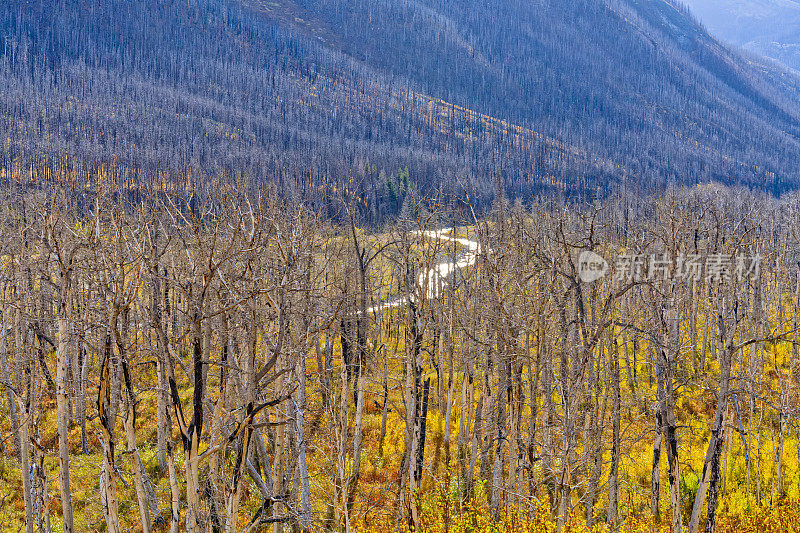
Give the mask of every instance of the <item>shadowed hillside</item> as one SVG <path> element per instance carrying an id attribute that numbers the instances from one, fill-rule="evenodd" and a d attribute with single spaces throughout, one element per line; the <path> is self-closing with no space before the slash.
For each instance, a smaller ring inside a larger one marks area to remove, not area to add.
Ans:
<path id="1" fill-rule="evenodd" d="M 182 183 L 189 174 L 224 174 L 274 183 L 288 196 L 302 196 L 322 204 L 338 183 L 353 181 L 364 199 L 364 213 L 374 221 L 401 209 L 403 198 L 388 199 L 394 177 L 408 168 L 412 190 L 424 193 L 470 191 L 482 206 L 492 199 L 499 179 L 512 197 L 528 197 L 544 189 L 593 195 L 623 181 L 644 191 L 669 182 L 691 183 L 713 181 L 746 184 L 778 191 L 796 186 L 800 156 L 798 108 L 800 80 L 770 66 L 745 59 L 707 35 L 686 12 L 660 0 L 636 1 L 569 0 L 560 2 L 404 1 L 235 1 L 230 0 L 65 2 L 12 0 L 0 12 L 0 117 L 2 173 L 35 180 L 47 175 L 43 167 L 82 169 L 88 177 L 96 167 L 131 180 L 171 179 Z"/>

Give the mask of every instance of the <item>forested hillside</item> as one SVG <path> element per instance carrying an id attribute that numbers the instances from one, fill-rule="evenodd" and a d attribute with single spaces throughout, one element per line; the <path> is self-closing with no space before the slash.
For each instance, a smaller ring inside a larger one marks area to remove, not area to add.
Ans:
<path id="1" fill-rule="evenodd" d="M 686 13 L 661 0 L 567 0 L 555 2 L 409 1 L 354 2 L 350 1 L 118 0 L 9 0 L 0 9 L 0 98 L 0 173 L 37 181 L 66 172 L 91 182 L 96 170 L 127 184 L 165 182 L 184 184 L 191 176 L 221 174 L 274 184 L 289 197 L 303 197 L 326 209 L 325 198 L 352 180 L 364 199 L 363 210 L 373 222 L 401 210 L 407 190 L 469 193 L 487 207 L 500 182 L 510 197 L 528 198 L 543 190 L 593 196 L 623 182 L 644 191 L 669 183 L 725 182 L 747 184 L 779 192 L 797 185 L 800 81 L 792 75 L 741 57 L 707 35 Z"/>

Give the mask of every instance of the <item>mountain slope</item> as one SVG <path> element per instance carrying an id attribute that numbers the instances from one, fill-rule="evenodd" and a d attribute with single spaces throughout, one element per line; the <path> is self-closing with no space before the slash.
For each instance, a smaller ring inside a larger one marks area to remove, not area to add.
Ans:
<path id="1" fill-rule="evenodd" d="M 795 70 L 800 70 L 800 3 L 796 0 L 683 0 L 706 26 L 711 32 L 728 42 L 764 56 L 774 59 Z"/>
<path id="2" fill-rule="evenodd" d="M 576 1 L 542 3 L 533 7 L 521 1 L 500 3 L 467 1 L 415 2 L 346 2 L 329 0 L 305 2 L 305 9 L 312 9 L 330 25 L 341 29 L 348 54 L 376 68 L 416 82 L 430 93 L 489 114 L 581 142 L 595 141 L 594 149 L 608 153 L 616 152 L 606 141 L 633 135 L 642 137 L 623 141 L 632 149 L 614 155 L 642 173 L 650 150 L 676 158 L 675 172 L 684 168 L 686 154 L 673 154 L 662 142 L 672 143 L 676 136 L 688 136 L 700 143 L 728 151 L 772 143 L 764 138 L 782 137 L 796 148 L 797 112 L 796 80 L 790 90 L 776 93 L 770 88 L 781 75 L 764 65 L 752 65 L 710 38 L 686 13 L 658 0 L 622 2 Z M 655 140 L 653 134 L 668 138 Z"/>
<path id="3" fill-rule="evenodd" d="M 187 173 L 222 173 L 273 182 L 285 193 L 324 204 L 343 181 L 358 189 L 366 214 L 375 219 L 400 210 L 409 191 L 470 193 L 479 203 L 489 202 L 499 179 L 511 195 L 524 197 L 547 189 L 590 195 L 621 182 L 645 189 L 671 182 L 693 183 L 716 180 L 782 190 L 797 186 L 800 175 L 800 81 L 789 73 L 738 55 L 709 36 L 685 11 L 660 0 L 571 0 L 544 2 L 461 0 L 194 0 L 186 1 L 113 0 L 11 2 L 0 8 L 0 82 L 8 89 L 0 93 L 0 167 L 19 173 L 25 161 L 48 160 L 50 165 L 106 169 L 147 181 L 167 174 L 181 181 Z"/>

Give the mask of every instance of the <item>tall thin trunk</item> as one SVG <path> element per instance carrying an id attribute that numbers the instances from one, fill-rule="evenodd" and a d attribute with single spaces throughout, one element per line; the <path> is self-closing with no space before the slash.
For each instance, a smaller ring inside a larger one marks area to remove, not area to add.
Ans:
<path id="1" fill-rule="evenodd" d="M 209 424 L 209 439 L 213 442 L 220 442 L 224 437 L 221 425 L 228 407 L 228 374 L 229 356 L 231 345 L 228 318 L 225 314 L 219 316 L 220 344 L 220 361 L 218 378 L 219 394 Z M 209 524 L 212 531 L 220 531 L 222 528 L 219 510 L 222 504 L 218 499 L 223 492 L 220 472 L 225 456 L 225 450 L 221 449 L 210 454 L 208 461 L 208 467 L 206 479 L 206 491 L 212 511 L 212 519 Z M 245 402 L 250 404 L 251 398 L 247 397 Z M 245 369 L 245 374 L 250 373 Z"/>
<path id="2" fill-rule="evenodd" d="M 347 447 L 349 431 L 348 422 L 348 392 L 349 388 L 348 367 L 344 354 L 346 345 L 342 344 L 341 384 L 340 395 L 337 412 L 337 469 L 335 487 L 335 502 L 334 507 L 336 515 L 336 527 L 344 523 L 345 531 L 349 533 L 350 526 L 347 490 Z M 341 339 L 345 340 L 345 334 L 343 330 Z"/>
<path id="3" fill-rule="evenodd" d="M 34 505 L 32 477 L 31 474 L 33 471 L 30 463 L 29 418 L 28 407 L 29 403 L 20 399 L 19 403 L 21 418 L 20 432 L 21 444 L 21 459 L 22 475 L 25 510 L 25 515 L 26 533 L 33 533 L 35 524 L 34 515 Z"/>
<path id="4" fill-rule="evenodd" d="M 491 494 L 491 498 L 490 503 L 494 520 L 499 520 L 504 489 L 504 483 L 505 457 L 504 444 L 507 440 L 506 433 L 506 427 L 507 409 L 509 401 L 508 392 L 508 382 L 509 378 L 506 364 L 502 364 L 503 369 L 498 389 L 497 401 L 496 440 L 492 473 Z"/>
<path id="5" fill-rule="evenodd" d="M 490 502 L 491 494 L 490 471 L 490 463 L 492 448 L 495 443 L 492 433 L 492 416 L 497 405 L 497 400 L 493 392 L 495 372 L 490 349 L 487 354 L 486 361 L 486 368 L 483 374 L 483 394 L 484 400 L 482 417 L 483 423 L 480 429 L 481 445 L 479 449 L 480 468 L 479 469 L 480 478 L 483 484 L 486 499 Z"/>
<path id="6" fill-rule="evenodd" d="M 388 358 L 385 353 L 381 358 L 382 362 L 382 382 L 381 417 L 381 426 L 378 450 L 379 455 L 382 459 L 384 456 L 384 446 L 387 430 L 388 415 L 389 409 L 388 405 L 389 399 L 389 377 Z"/>
<path id="7" fill-rule="evenodd" d="M 473 497 L 472 493 L 475 479 L 475 471 L 478 454 L 482 444 L 481 435 L 482 419 L 483 403 L 484 397 L 480 396 L 477 403 L 474 422 L 472 443 L 468 470 L 464 495 L 464 502 L 468 502 Z"/>
<path id="8" fill-rule="evenodd" d="M 454 392 L 454 360 L 452 336 L 452 330 L 449 334 L 448 350 L 449 354 L 448 361 L 448 371 L 447 390 L 445 402 L 444 421 L 444 438 L 445 464 L 449 472 L 451 460 L 451 438 L 452 412 Z M 449 322 L 449 327 L 452 328 L 452 322 Z"/>
<path id="9" fill-rule="evenodd" d="M 546 341 L 543 339 L 542 391 L 542 422 L 541 426 L 542 438 L 541 450 L 543 475 L 551 509 L 551 514 L 555 513 L 557 507 L 555 486 L 556 482 L 553 455 L 553 432 L 552 427 L 554 415 L 553 410 L 553 371 L 552 352 Z"/>
<path id="10" fill-rule="evenodd" d="M 609 525 L 612 529 L 616 529 L 618 524 L 619 473 L 620 453 L 620 428 L 621 406 L 620 380 L 619 361 L 619 343 L 614 339 L 616 350 L 609 350 L 609 370 L 611 373 L 611 380 L 613 403 L 612 436 L 611 463 L 609 474 L 609 492 L 607 518 Z"/>
<path id="11" fill-rule="evenodd" d="M 201 491 L 199 446 L 203 427 L 204 417 L 205 382 L 204 375 L 202 313 L 198 306 L 195 310 L 192 325 L 193 363 L 194 384 L 193 401 L 193 415 L 191 424 L 187 427 L 184 438 L 186 455 L 186 499 L 187 503 L 186 528 L 189 533 L 199 533 L 201 520 L 200 509 Z"/>
<path id="12" fill-rule="evenodd" d="M 124 426 L 127 444 L 127 451 L 131 459 L 134 483 L 140 514 L 141 526 L 143 533 L 151 533 L 151 524 L 149 510 L 150 505 L 148 495 L 145 489 L 145 473 L 136 442 L 136 400 L 127 361 L 124 352 L 121 356 L 125 385 L 127 392 L 127 404 L 126 415 L 124 419 Z M 117 342 L 122 341 L 117 333 Z"/>
<path id="13" fill-rule="evenodd" d="M 35 444 L 34 451 L 35 470 L 34 475 L 35 479 L 34 484 L 36 488 L 35 494 L 37 518 L 40 532 L 47 533 L 51 533 L 50 506 L 50 499 L 45 466 L 45 449 L 41 446 L 41 442 L 38 423 L 31 433 L 33 435 Z M 39 421 L 43 416 L 43 406 L 40 400 L 38 404 L 39 415 Z"/>
<path id="14" fill-rule="evenodd" d="M 306 406 L 306 375 L 305 360 L 300 356 L 298 364 L 299 383 L 298 390 L 298 397 L 294 406 L 295 427 L 297 447 L 297 459 L 300 493 L 301 513 L 299 519 L 301 530 L 305 533 L 311 531 L 311 508 L 309 475 L 306 452 L 305 414 Z M 359 393 L 363 405 L 363 383 L 359 388 Z"/>
<path id="15" fill-rule="evenodd" d="M 467 456 L 468 450 L 468 442 L 471 442 L 470 433 L 474 410 L 473 408 L 475 400 L 474 393 L 474 378 L 472 360 L 468 358 L 466 364 L 467 366 L 462 384 L 461 399 L 461 406 L 459 422 L 458 445 L 458 460 L 460 477 L 464 484 L 459 483 L 459 505 L 462 509 L 468 497 L 466 489 L 470 482 L 468 476 L 469 461 Z"/>
<path id="16" fill-rule="evenodd" d="M 86 345 L 81 343 L 79 362 L 80 362 L 80 375 L 78 383 L 78 419 L 81 430 L 81 440 L 82 450 L 85 455 L 90 453 L 88 441 L 87 422 L 87 388 L 89 373 L 89 353 Z"/>
<path id="17" fill-rule="evenodd" d="M 775 461 L 775 479 L 776 491 L 778 498 L 782 498 L 784 495 L 783 463 L 784 457 L 785 437 L 787 429 L 787 414 L 782 410 L 779 414 L 780 422 Z"/>
<path id="18" fill-rule="evenodd" d="M 234 467 L 231 492 L 228 498 L 226 509 L 227 521 L 225 527 L 225 533 L 235 533 L 237 529 L 238 523 L 239 506 L 243 490 L 242 477 L 245 470 L 249 447 L 251 439 L 253 422 L 253 417 L 256 413 L 252 402 L 248 403 L 246 412 L 241 423 L 238 441 L 236 460 Z"/>
<path id="19" fill-rule="evenodd" d="M 167 441 L 170 437 L 171 425 L 169 413 L 169 388 L 165 366 L 167 357 L 166 348 L 163 344 L 164 340 L 161 335 L 156 334 L 155 339 L 157 360 L 156 365 L 157 381 L 156 404 L 156 422 L 157 456 L 160 473 L 168 472 L 167 459 Z M 167 296 L 165 290 L 162 297 L 161 281 L 158 270 L 158 266 L 155 266 L 151 281 L 152 285 L 150 318 L 153 323 L 157 322 L 162 328 L 162 298 Z"/>
<path id="20" fill-rule="evenodd" d="M 351 515 L 361 473 L 360 468 L 362 453 L 363 429 L 364 399 L 364 379 L 365 381 L 363 365 L 358 365 L 357 370 L 357 381 L 356 386 L 357 390 L 357 394 L 355 410 L 355 420 L 353 432 L 353 444 L 352 469 L 349 477 L 347 481 L 347 498 L 348 516 Z"/>
<path id="21" fill-rule="evenodd" d="M 691 345 L 692 360 L 694 373 L 698 373 L 698 354 L 697 350 L 698 336 L 697 326 L 698 304 L 698 300 L 695 295 L 696 293 L 696 280 L 692 279 L 689 284 L 690 312 L 690 322 L 689 326 Z"/>
<path id="22" fill-rule="evenodd" d="M 100 480 L 101 488 L 101 498 L 107 530 L 111 533 L 121 533 L 116 484 L 116 473 L 114 465 L 115 458 L 114 449 L 114 419 L 111 415 L 111 388 L 114 382 L 110 375 L 114 367 L 111 358 L 111 339 L 108 332 L 105 336 L 105 345 L 101 365 L 97 405 L 102 430 L 101 443 L 103 451 Z"/>
<path id="23" fill-rule="evenodd" d="M 662 374 L 664 382 L 664 397 L 662 419 L 664 444 L 667 451 L 667 459 L 670 499 L 672 514 L 672 530 L 676 532 L 683 532 L 683 525 L 682 506 L 680 492 L 680 477 L 677 434 L 677 426 L 675 416 L 674 374 L 678 351 L 678 317 L 671 297 L 664 312 L 662 345 L 656 351 L 656 370 Z"/>
<path id="24" fill-rule="evenodd" d="M 62 273 L 58 315 L 58 327 L 59 333 L 57 351 L 56 390 L 57 404 L 59 467 L 63 526 L 65 533 L 72 533 L 74 529 L 73 511 L 70 486 L 69 459 L 69 443 L 68 439 L 69 425 L 68 369 L 70 360 L 69 353 L 69 334 L 70 328 L 67 316 L 71 289 L 70 284 L 69 273 Z"/>
<path id="25" fill-rule="evenodd" d="M 707 520 L 705 530 L 709 533 L 713 531 L 715 523 L 721 455 L 725 434 L 727 406 L 731 371 L 731 364 L 734 347 L 724 344 L 721 348 L 720 373 L 717 408 L 711 429 L 711 433 L 704 463 L 702 476 L 694 502 L 689 529 L 689 533 L 696 533 L 699 529 L 702 510 L 708 495 L 708 501 Z M 721 312 L 719 320 L 719 336 L 723 343 L 728 343 L 724 319 Z"/>
<path id="26" fill-rule="evenodd" d="M 539 407 L 538 402 L 540 397 L 539 390 L 539 377 L 541 373 L 541 365 L 542 359 L 541 348 L 544 344 L 539 340 L 537 340 L 537 350 L 535 361 L 529 356 L 528 375 L 528 380 L 530 395 L 530 408 L 529 425 L 526 447 L 526 468 L 528 479 L 528 492 L 530 511 L 533 512 L 534 501 L 536 485 L 534 469 L 534 464 L 536 460 L 537 424 Z M 602 463 L 602 456 L 600 453 L 599 458 L 600 463 Z M 541 333 L 537 334 L 541 338 Z M 600 474 L 596 474 L 598 479 Z"/>
<path id="27" fill-rule="evenodd" d="M 32 378 L 29 371 L 30 365 L 23 342 L 22 323 L 22 309 L 17 308 L 14 313 L 15 367 L 16 365 L 18 387 L 26 393 L 18 398 L 18 404 L 20 416 L 19 432 L 22 474 L 23 494 L 25 509 L 25 515 L 26 533 L 34 533 L 34 504 L 30 457 L 31 457 L 30 445 L 31 401 Z"/>
<path id="28" fill-rule="evenodd" d="M 11 423 L 11 428 L 14 446 L 14 454 L 18 461 L 22 462 L 22 456 L 20 426 L 19 416 L 17 410 L 17 406 L 16 395 L 12 386 L 10 371 L 7 354 L 8 348 L 7 338 L 10 333 L 6 328 L 5 316 L 0 310 L 0 375 L 5 383 L 6 395 L 9 408 L 9 415 Z M 20 359 L 20 353 L 15 356 Z"/>
<path id="29" fill-rule="evenodd" d="M 151 322 L 157 337 L 157 346 L 159 359 L 157 363 L 164 373 L 169 392 L 174 408 L 180 426 L 183 422 L 182 418 L 182 410 L 177 390 L 172 387 L 175 382 L 175 361 L 169 345 L 165 325 L 159 318 L 161 316 L 160 307 L 154 306 L 152 310 Z M 167 473 L 169 477 L 170 493 L 170 533 L 177 533 L 179 529 L 180 515 L 180 490 L 175 462 L 172 435 L 172 425 L 168 409 L 161 420 L 164 424 L 164 431 Z M 168 298 L 169 292 L 168 287 L 164 288 L 164 304 L 168 317 L 170 307 Z M 170 322 L 166 321 L 166 327 L 170 327 Z M 174 321 L 171 326 L 174 332 Z"/>
<path id="30" fill-rule="evenodd" d="M 408 299 L 407 321 L 406 392 L 405 390 L 407 415 L 406 426 L 406 450 L 400 476 L 405 478 L 402 482 L 406 490 L 401 487 L 401 500 L 400 519 L 406 518 L 410 528 L 416 529 L 419 522 L 417 502 L 418 498 L 417 473 L 417 465 L 421 436 L 422 385 L 421 387 L 422 367 L 421 353 L 423 336 L 419 328 L 417 305 L 409 298 L 412 293 L 410 285 L 414 277 L 412 273 L 407 273 L 408 284 L 405 291 Z"/>
<path id="31" fill-rule="evenodd" d="M 660 520 L 660 482 L 661 458 L 663 438 L 663 419 L 665 407 L 665 396 L 663 372 L 658 371 L 657 396 L 657 405 L 655 413 L 655 432 L 653 448 L 653 455 L 651 473 L 651 485 L 650 506 L 651 514 L 657 524 Z"/>

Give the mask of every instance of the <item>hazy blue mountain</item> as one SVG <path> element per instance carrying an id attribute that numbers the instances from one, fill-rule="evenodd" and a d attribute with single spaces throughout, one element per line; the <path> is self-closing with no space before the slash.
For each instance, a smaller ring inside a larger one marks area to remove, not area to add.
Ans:
<path id="1" fill-rule="evenodd" d="M 792 68 L 800 70 L 800 1 L 794 0 L 683 0 L 709 29 L 714 34 L 726 41 L 735 44 L 753 52 L 772 58 Z"/>
<path id="2" fill-rule="evenodd" d="M 185 179 L 186 174 L 221 173 L 274 183 L 283 192 L 325 203 L 345 181 L 357 184 L 367 212 L 375 219 L 400 210 L 409 191 L 469 192 L 480 203 L 489 203 L 499 182 L 512 196 L 527 197 L 544 189 L 591 196 L 623 182 L 643 190 L 669 183 L 721 182 L 783 190 L 800 184 L 800 78 L 769 62 L 747 57 L 710 36 L 685 9 L 663 0 L 87 0 L 7 0 L 0 10 L 0 166 L 19 165 L 32 158 L 51 158 L 54 165 L 79 164 L 90 170 L 99 166 L 142 179 Z"/>

